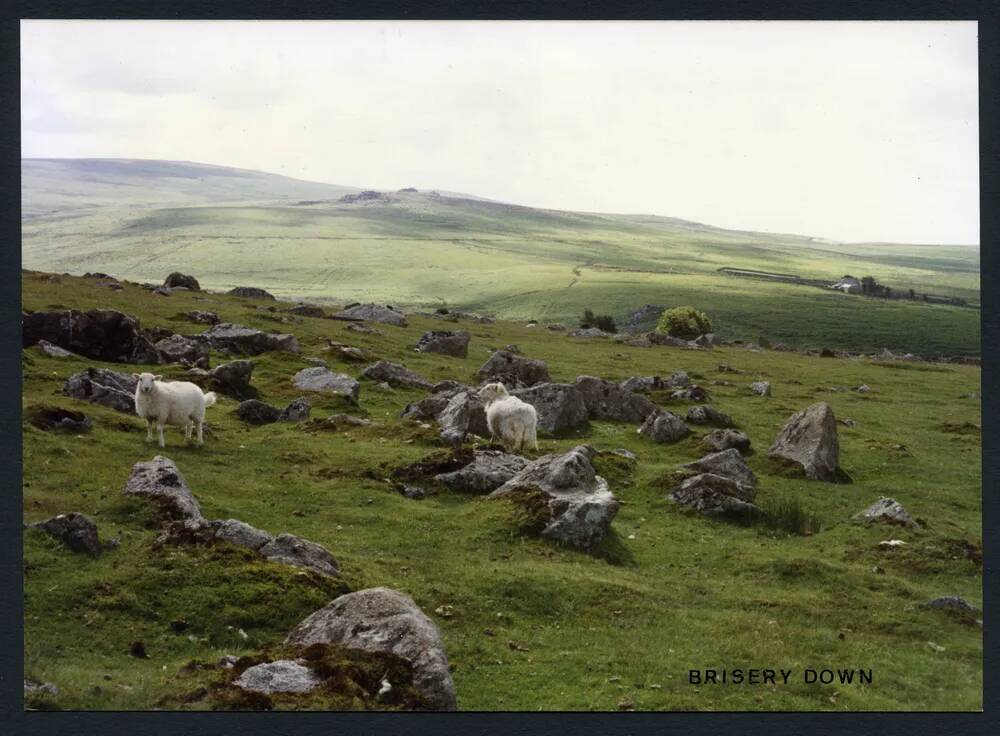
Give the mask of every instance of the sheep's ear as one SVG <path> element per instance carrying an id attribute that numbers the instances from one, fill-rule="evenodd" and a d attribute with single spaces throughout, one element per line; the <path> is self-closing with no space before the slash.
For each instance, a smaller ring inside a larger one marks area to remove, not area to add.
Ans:
<path id="1" fill-rule="evenodd" d="M 158 374 L 154 376 L 154 380 L 156 381 L 160 381 L 163 380 L 163 376 L 159 374 Z"/>
<path id="2" fill-rule="evenodd" d="M 134 378 L 139 379 L 141 378 L 140 374 L 136 373 L 131 373 L 131 376 Z"/>

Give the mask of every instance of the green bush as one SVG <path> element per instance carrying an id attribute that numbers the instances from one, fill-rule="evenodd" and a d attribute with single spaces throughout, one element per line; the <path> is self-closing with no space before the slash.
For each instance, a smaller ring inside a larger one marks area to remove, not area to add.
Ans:
<path id="1" fill-rule="evenodd" d="M 703 334 L 712 332 L 713 328 L 712 322 L 706 314 L 689 306 L 682 306 L 665 310 L 661 315 L 658 321 L 656 330 L 683 339 L 693 339 Z"/>
<path id="2" fill-rule="evenodd" d="M 580 328 L 588 328 L 595 327 L 609 333 L 617 333 L 617 327 L 613 317 L 609 315 L 595 315 L 591 309 L 585 309 L 583 317 L 580 323 Z"/>

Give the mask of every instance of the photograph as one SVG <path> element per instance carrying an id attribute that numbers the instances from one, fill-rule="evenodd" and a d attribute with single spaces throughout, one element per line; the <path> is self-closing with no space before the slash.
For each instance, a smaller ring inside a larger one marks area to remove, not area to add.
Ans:
<path id="1" fill-rule="evenodd" d="M 23 659 L 23 711 L 289 711 L 604 712 L 626 724 L 629 712 L 984 712 L 983 449 L 980 224 L 980 26 L 976 20 L 273 20 L 20 18 L 19 34 L 20 181 L 9 182 L 22 238 L 10 275 L 20 302 L 20 374 L 9 393 L 22 454 L 9 491 L 24 599 L 15 658 Z"/>

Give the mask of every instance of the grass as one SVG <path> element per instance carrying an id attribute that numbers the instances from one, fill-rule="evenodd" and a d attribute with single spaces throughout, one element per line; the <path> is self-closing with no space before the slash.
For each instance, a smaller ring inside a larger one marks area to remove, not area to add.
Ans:
<path id="1" fill-rule="evenodd" d="M 389 473 L 441 451 L 435 434 L 397 416 L 422 391 L 383 391 L 364 381 L 357 413 L 375 425 L 322 433 L 289 424 L 248 427 L 234 417 L 235 401 L 225 398 L 208 411 L 212 430 L 204 448 L 183 447 L 180 430 L 168 429 L 166 455 L 178 463 L 208 518 L 237 518 L 274 533 L 289 532 L 323 544 L 337 557 L 350 590 L 385 585 L 409 594 L 440 628 L 451 664 L 460 708 L 468 710 L 615 710 L 624 698 L 640 710 L 979 710 L 982 705 L 982 637 L 980 628 L 918 604 L 955 593 L 982 607 L 981 548 L 981 473 L 981 401 L 960 396 L 980 390 L 980 368 L 960 365 L 899 364 L 817 358 L 797 353 L 634 348 L 603 340 L 581 340 L 513 323 L 459 323 L 473 335 L 467 360 L 412 351 L 421 333 L 443 323 L 414 316 L 408 328 L 381 327 L 384 336 L 350 333 L 343 322 L 308 318 L 277 325 L 254 302 L 208 293 L 161 297 L 130 283 L 116 293 L 90 279 L 29 273 L 22 277 L 25 309 L 111 307 L 139 316 L 144 327 L 164 326 L 190 335 L 203 329 L 176 317 L 192 308 L 218 311 L 224 320 L 297 335 L 303 355 L 273 353 L 256 357 L 253 381 L 263 400 L 281 407 L 300 395 L 289 379 L 312 355 L 328 358 L 331 368 L 357 376 L 362 369 L 322 350 L 330 339 L 370 350 L 376 357 L 403 363 L 429 378 L 470 380 L 491 350 L 513 342 L 528 356 L 545 360 L 557 382 L 588 374 L 615 379 L 684 369 L 711 392 L 713 405 L 733 416 L 757 448 L 747 461 L 760 480 L 758 503 L 777 512 L 786 528 L 800 526 L 800 512 L 779 510 L 783 500 L 793 500 L 823 523 L 808 536 L 717 522 L 684 512 L 666 501 L 662 477 L 704 454 L 699 442 L 705 427 L 675 445 L 654 445 L 626 424 L 599 422 L 561 439 L 541 437 L 540 453 L 563 451 L 585 441 L 603 452 L 625 447 L 639 457 L 634 464 L 603 453 L 597 461 L 623 505 L 603 546 L 591 556 L 526 535 L 512 505 L 440 489 L 419 502 L 396 493 Z M 222 547 L 152 548 L 158 530 L 146 508 L 120 494 L 132 464 L 161 452 L 145 443 L 140 419 L 60 395 L 67 376 L 97 361 L 53 359 L 30 347 L 23 352 L 24 406 L 50 405 L 87 412 L 94 424 L 87 435 L 46 432 L 24 422 L 24 521 L 76 510 L 97 522 L 102 539 L 122 542 L 96 560 L 72 554 L 38 531 L 25 532 L 25 675 L 59 685 L 58 707 L 89 709 L 203 708 L 184 696 L 215 678 L 210 671 L 178 675 L 192 659 L 212 663 L 224 654 L 255 656 L 279 645 L 293 625 L 337 595 L 341 586 Z M 777 470 L 765 450 L 790 414 L 820 399 L 857 424 L 840 428 L 841 462 L 853 484 L 812 483 Z M 805 685 L 798 676 L 787 686 L 710 688 L 687 685 L 688 668 L 755 667 L 873 668 L 873 685 Z M 881 496 L 892 496 L 929 526 L 916 530 L 855 525 L 848 518 Z M 314 396 L 314 418 L 345 411 L 341 401 Z M 745 384 L 770 379 L 773 398 L 751 396 Z M 877 542 L 893 537 L 909 543 L 903 548 L 883 549 Z M 148 659 L 127 653 L 136 640 L 144 642 Z M 720 362 L 746 371 L 741 376 L 717 371 Z M 164 366 L 167 378 L 183 378 L 183 368 Z M 874 389 L 866 395 L 847 390 L 863 382 Z M 444 604 L 453 608 L 447 619 L 434 612 Z M 188 623 L 181 633 L 170 627 L 179 618 Z"/>

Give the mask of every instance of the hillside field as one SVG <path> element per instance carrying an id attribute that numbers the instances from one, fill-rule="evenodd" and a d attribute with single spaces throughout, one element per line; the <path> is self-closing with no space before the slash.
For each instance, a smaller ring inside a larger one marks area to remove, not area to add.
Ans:
<path id="1" fill-rule="evenodd" d="M 137 367 L 46 357 L 36 346 L 23 350 L 23 409 L 45 404 L 80 410 L 92 417 L 94 430 L 79 436 L 23 427 L 24 519 L 27 523 L 76 510 L 96 520 L 103 541 L 121 540 L 95 560 L 69 551 L 39 531 L 25 530 L 25 676 L 59 685 L 53 706 L 70 709 L 205 708 L 205 701 L 187 697 L 213 675 L 184 665 L 276 646 L 296 623 L 347 588 L 388 586 L 411 596 L 442 631 L 461 710 L 978 711 L 982 706 L 982 630 L 974 623 L 919 604 L 955 594 L 982 608 L 982 567 L 961 550 L 982 550 L 980 368 L 966 365 L 819 358 L 791 352 L 629 346 L 605 340 L 583 340 L 510 321 L 458 323 L 473 334 L 468 359 L 412 351 L 422 332 L 454 325 L 414 316 L 406 328 L 378 325 L 384 336 L 347 332 L 345 322 L 299 317 L 286 324 L 253 301 L 211 293 L 177 292 L 163 298 L 131 282 L 115 292 L 91 279 L 26 272 L 21 280 L 25 310 L 113 308 L 184 335 L 203 330 L 178 315 L 189 310 L 214 310 L 226 321 L 297 335 L 303 354 L 266 353 L 254 359 L 253 381 L 263 400 L 281 407 L 301 395 L 290 380 L 314 356 L 355 377 L 363 368 L 324 351 L 329 339 L 361 347 L 428 377 L 469 381 L 493 350 L 514 343 L 529 357 L 545 360 L 555 382 L 590 374 L 612 379 L 687 371 L 752 439 L 761 505 L 794 498 L 822 521 L 819 532 L 800 536 L 715 521 L 681 511 L 665 499 L 676 466 L 703 456 L 700 427 L 677 445 L 653 445 L 631 425 L 596 421 L 572 436 L 540 437 L 540 455 L 589 443 L 604 453 L 622 447 L 639 456 L 634 470 L 602 453 L 598 464 L 622 504 L 609 537 L 590 555 L 522 534 L 508 503 L 438 490 L 423 500 L 404 498 L 381 479 L 391 470 L 441 450 L 437 431 L 398 417 L 404 405 L 426 394 L 362 383 L 359 407 L 314 394 L 313 418 L 348 410 L 375 423 L 341 432 L 310 432 L 307 425 L 246 426 L 232 414 L 238 402 L 224 397 L 207 413 L 211 429 L 202 448 L 185 447 L 180 429 L 168 428 L 166 450 L 145 443 L 141 419 L 61 395 L 67 377 L 91 365 L 132 372 Z M 784 287 L 762 299 L 757 284 L 711 276 L 703 265 L 760 265 L 742 244 L 708 255 L 718 235 L 668 241 L 644 225 L 612 226 L 603 219 L 552 228 L 545 243 L 517 232 L 453 233 L 439 211 L 427 215 L 427 240 L 410 240 L 412 220 L 318 206 L 300 208 L 184 208 L 25 222 L 25 264 L 161 282 L 172 269 L 194 274 L 209 288 L 248 283 L 291 295 L 431 302 L 430 296 L 511 316 L 566 320 L 585 305 L 616 310 L 650 301 L 692 303 L 708 310 L 728 333 L 763 331 L 775 340 L 800 328 L 807 342 L 864 332 L 969 347 L 978 342 L 978 311 L 890 304 Z M 177 462 L 208 518 L 237 518 L 273 533 L 286 531 L 327 546 L 344 570 L 343 586 L 219 546 L 152 548 L 158 530 L 143 505 L 120 494 L 132 466 L 161 453 Z M 855 426 L 839 426 L 840 462 L 854 483 L 833 484 L 797 479 L 767 459 L 765 451 L 791 414 L 821 399 Z M 871 668 L 873 684 L 689 685 L 687 670 L 724 667 Z M 892 496 L 927 525 L 920 529 L 857 525 L 848 519 L 882 496 Z M 780 270 L 857 271 L 856 260 L 788 246 Z M 972 276 L 914 267 L 910 259 L 892 272 L 971 292 Z M 323 241 L 318 234 L 351 229 L 386 238 Z M 751 395 L 746 386 L 759 378 L 773 382 L 773 398 Z M 175 365 L 155 368 L 169 379 L 184 379 L 185 369 Z M 130 642 L 142 640 L 149 658 L 129 656 Z M 952 257 L 934 249 L 924 265 Z M 895 549 L 878 546 L 890 538 L 908 543 Z M 527 251 L 545 251 L 526 269 Z M 745 373 L 720 373 L 723 362 Z M 805 314 L 806 303 L 830 306 Z M 213 367 L 229 358 L 212 352 Z"/>

